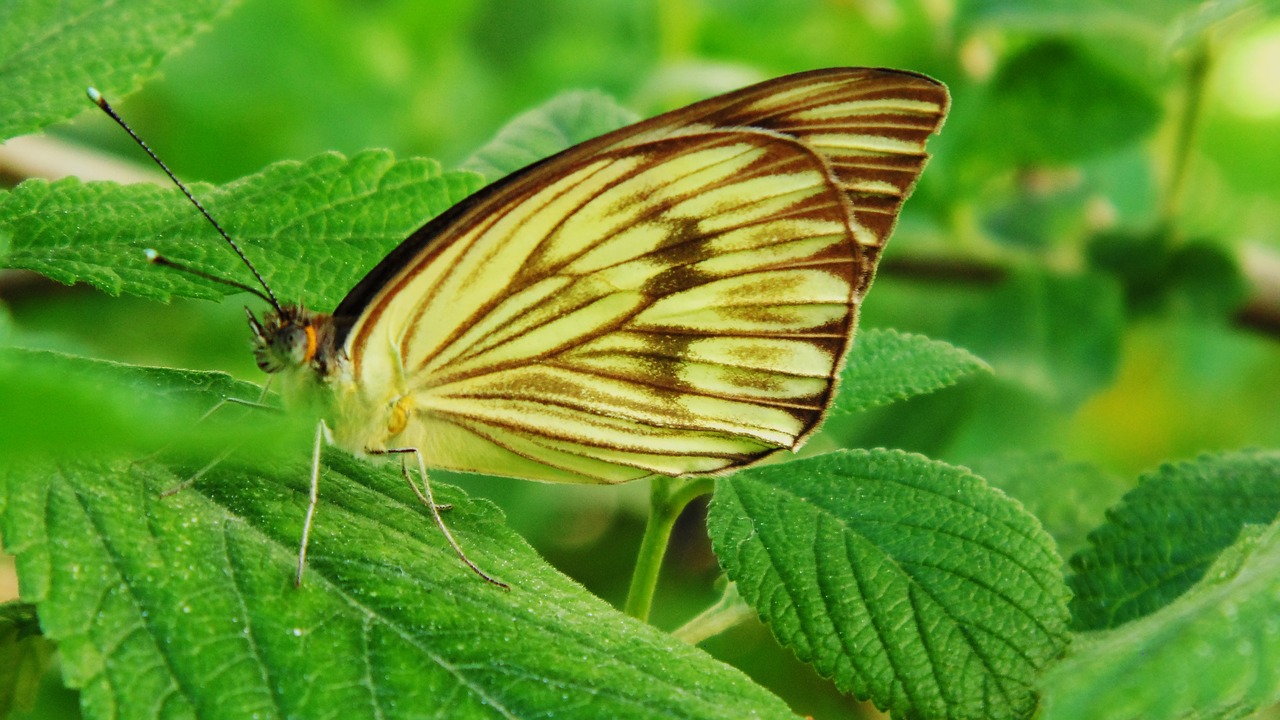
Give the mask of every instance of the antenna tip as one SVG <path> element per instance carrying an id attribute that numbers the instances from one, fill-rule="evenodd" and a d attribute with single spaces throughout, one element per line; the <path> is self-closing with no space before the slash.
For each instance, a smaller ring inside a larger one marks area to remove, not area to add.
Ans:
<path id="1" fill-rule="evenodd" d="M 90 86 L 86 90 L 87 95 L 91 101 L 100 106 L 106 101 L 98 90 L 94 87 Z"/>
<path id="2" fill-rule="evenodd" d="M 148 262 L 153 263 L 157 262 L 160 258 L 159 253 L 155 250 L 151 248 L 144 249 L 144 254 Z"/>

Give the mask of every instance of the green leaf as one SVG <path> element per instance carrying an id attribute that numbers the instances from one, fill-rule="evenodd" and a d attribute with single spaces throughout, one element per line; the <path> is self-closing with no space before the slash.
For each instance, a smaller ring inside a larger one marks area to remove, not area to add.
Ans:
<path id="1" fill-rule="evenodd" d="M 917 335 L 886 329 L 869 329 L 858 334 L 841 376 L 839 393 L 831 408 L 832 415 L 848 414 L 947 387 L 976 372 L 990 372 L 990 367 L 979 358 L 951 344 Z"/>
<path id="2" fill-rule="evenodd" d="M 1246 300 L 1247 285 L 1231 252 L 1217 244 L 1201 240 L 1174 245 L 1166 232 L 1135 233 L 1119 231 L 1102 233 L 1091 238 L 1086 249 L 1090 267 L 1115 275 L 1124 287 L 1126 305 L 1131 313 L 1138 316 L 1154 314 L 1174 308 L 1191 317 L 1222 320 L 1229 317 Z"/>
<path id="3" fill-rule="evenodd" d="M 1248 299 L 1248 282 L 1243 275 L 1232 252 L 1216 243 L 1205 241 L 1193 241 L 1178 247 L 1170 256 L 1169 269 L 1173 303 L 1192 316 L 1227 321 Z"/>
<path id="4" fill-rule="evenodd" d="M 1280 512 L 1280 451 L 1247 451 L 1202 457 L 1194 461 L 1166 465 L 1142 477 L 1139 486 L 1125 496 L 1121 504 L 1109 513 L 1107 522 L 1090 535 L 1090 546 L 1070 559 L 1074 574 L 1068 579 L 1075 594 L 1071 604 L 1074 626 L 1082 631 L 1113 628 L 1160 610 L 1198 582 L 1223 550 L 1232 544 L 1247 524 L 1270 524 Z"/>
<path id="5" fill-rule="evenodd" d="M 980 128 L 972 138 L 986 154 L 1014 165 L 1071 163 L 1123 147 L 1151 135 L 1161 115 L 1161 104 L 1149 89 L 1080 51 L 1076 46 L 1056 40 L 1035 44 L 1004 61 L 991 82 L 987 101 L 982 107 L 983 118 L 971 127 Z M 991 132 L 991 128 L 1017 128 L 1017 132 Z"/>
<path id="6" fill-rule="evenodd" d="M 194 0 L 175 4 L 166 0 L 122 0 L 110 3 L 88 0 L 53 3 L 43 0 L 5 0 L 0 11 L 0 105 L 0 140 L 32 132 L 76 115 L 92 107 L 85 95 L 86 86 L 94 85 L 110 98 L 119 98 L 139 88 L 145 79 L 154 75 L 157 63 L 236 4 L 230 0 Z"/>
<path id="7" fill-rule="evenodd" d="M 960 25 L 987 25 L 1009 30 L 1032 31 L 1056 35 L 1070 34 L 1121 35 L 1153 43 L 1163 39 L 1165 26 L 1181 11 L 1205 4 L 1197 0 L 1174 0 L 1170 2 L 1152 3 L 1144 0 L 1040 0 L 1032 4 L 1015 0 L 961 0 L 957 13 Z"/>
<path id="8" fill-rule="evenodd" d="M 1280 526 L 1273 524 L 1259 532 L 1249 532 L 1211 568 L 1202 582 L 1173 604 L 1149 616 L 1076 645 L 1077 651 L 1047 674 L 1043 682 L 1043 719 L 1048 720 L 1083 718 L 1097 720 L 1244 717 L 1280 701 L 1280 665 L 1274 661 L 1280 654 Z"/>
<path id="9" fill-rule="evenodd" d="M 1134 315 L 1150 314 L 1163 309 L 1166 304 L 1169 280 L 1168 276 L 1171 249 L 1169 234 L 1161 232 L 1142 232 L 1114 231 L 1100 233 L 1090 238 L 1085 248 L 1090 267 L 1115 276 L 1123 286 L 1127 309 Z"/>
<path id="10" fill-rule="evenodd" d="M 463 172 L 443 173 L 434 161 L 421 159 L 397 160 L 387 151 L 369 151 L 347 158 L 335 153 L 322 154 L 304 163 L 282 162 L 222 187 L 194 185 L 192 191 L 246 252 L 283 301 L 300 300 L 314 308 L 332 309 L 360 278 L 413 231 L 481 186 L 479 176 Z M 28 181 L 0 197 L 0 234 L 8 236 L 8 255 L 0 261 L 10 267 L 30 269 L 63 283 L 85 282 L 113 295 L 123 293 L 164 300 L 174 296 L 211 298 L 233 293 L 235 289 L 184 273 L 151 265 L 142 252 L 148 248 L 207 273 L 254 285 L 253 279 L 203 217 L 175 189 L 101 182 L 83 183 L 73 178 L 56 182 Z M 315 244 L 324 244 L 323 255 L 315 250 Z"/>
<path id="11" fill-rule="evenodd" d="M 40 681 L 50 664 L 54 649 L 54 645 L 42 636 L 34 606 L 21 602 L 0 603 L 0 718 L 7 718 L 14 709 L 29 711 L 34 705 L 39 688 Z"/>
<path id="12" fill-rule="evenodd" d="M 0 349 L 0 397 L 5 397 L 8 416 L 23 421 L 0 423 L 0 450 L 7 459 L 86 456 L 113 453 L 119 456 L 135 453 L 143 454 L 173 444 L 216 452 L 229 445 L 251 442 L 257 451 L 269 451 L 270 445 L 261 437 L 297 434 L 297 421 L 281 414 L 254 411 L 250 425 L 245 426 L 242 413 L 226 412 L 237 417 L 235 422 L 221 416 L 196 424 L 222 398 L 257 401 L 262 389 L 252 384 L 235 380 L 224 373 L 143 367 L 79 358 L 54 352 Z"/>
<path id="13" fill-rule="evenodd" d="M 1121 36 L 1129 40 L 1140 40 L 1160 50 L 1165 57 L 1201 38 L 1215 26 L 1233 17 L 1250 12 L 1266 12 L 1267 0 L 1174 0 L 1155 3 L 1143 0 L 1040 0 L 1031 3 L 1018 0 L 961 0 L 957 13 L 960 26 L 977 25 L 992 26 L 1007 30 L 1031 31 L 1059 35 L 1073 34 Z"/>
<path id="14" fill-rule="evenodd" d="M 992 364 L 998 377 L 1012 379 L 1026 388 L 1071 408 L 1111 381 L 1119 364 L 1124 315 L 1121 291 L 1112 279 L 1096 274 L 1067 276 L 1029 269 L 1014 272 L 975 306 L 958 316 L 949 336 Z"/>
<path id="15" fill-rule="evenodd" d="M 1027 718 L 1036 706 L 1033 685 L 1038 672 L 1066 643 L 1066 591 L 1052 543 L 1031 515 L 968 471 L 897 450 L 841 452 L 743 471 L 719 480 L 707 522 L 717 557 L 739 591 L 784 644 L 847 692 L 869 698 L 895 716 L 926 718 Z"/>
<path id="16" fill-rule="evenodd" d="M 1082 184 L 1074 172 L 1042 170 L 1035 180 L 1024 180 L 1011 189 L 1008 196 L 992 207 L 983 215 L 983 226 L 993 240 L 1012 248 L 1040 253 L 1047 253 L 1064 239 L 1077 236 L 1086 222 L 1085 206 L 1096 191 Z M 1063 180 L 1054 174 L 1072 176 Z"/>
<path id="17" fill-rule="evenodd" d="M 461 168 L 478 173 L 490 182 L 577 144 L 637 121 L 639 117 L 632 111 L 621 106 L 609 96 L 599 92 L 573 91 L 558 95 L 549 101 L 514 118 L 499 131 L 496 136 L 462 163 Z"/>
<path id="18" fill-rule="evenodd" d="M 0 539 L 16 559 L 24 599 L 36 605 L 46 636 L 58 643 L 66 682 L 80 690 L 86 717 L 319 717 L 338 712 L 372 716 L 527 717 L 791 717 L 784 705 L 738 672 L 642 623 L 626 618 L 551 568 L 503 523 L 495 508 L 436 482 L 436 499 L 453 505 L 445 520 L 473 560 L 512 586 L 509 593 L 483 582 L 460 562 L 394 467 L 367 463 L 335 450 L 324 454 L 320 499 L 303 586 L 295 589 L 292 580 L 309 484 L 309 455 L 304 444 L 287 463 L 264 464 L 241 452 L 206 471 L 192 488 L 161 498 L 203 463 L 158 460 L 89 461 L 50 456 L 0 466 Z"/>
<path id="19" fill-rule="evenodd" d="M 1118 477 L 1086 462 L 1071 461 L 1051 452 L 1029 453 L 1018 452 L 979 460 L 968 464 L 974 471 L 1020 502 L 1041 522 L 1056 541 L 1060 557 L 1068 557 L 1087 544 L 1086 536 L 1103 518 L 1106 508 L 1118 500 L 1128 485 Z"/>
<path id="20" fill-rule="evenodd" d="M 13 332 L 12 318 L 7 307 L 0 304 L 0 349 L 11 343 Z M 0 246 L 0 254 L 4 251 Z M 4 239 L 0 236 L 0 240 Z"/>

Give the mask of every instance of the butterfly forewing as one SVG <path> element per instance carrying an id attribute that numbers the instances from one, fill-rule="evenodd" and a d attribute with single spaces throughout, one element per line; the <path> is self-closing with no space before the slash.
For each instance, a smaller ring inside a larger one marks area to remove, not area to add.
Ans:
<path id="1" fill-rule="evenodd" d="M 928 78 L 889 71 L 833 70 L 790 76 L 685 108 L 596 139 L 504 179 L 443 221 L 429 224 L 371 274 L 383 284 L 354 291 L 369 296 L 346 338 L 348 389 L 362 407 L 362 443 L 422 446 L 432 464 L 456 469 L 552 480 L 614 482 L 650 475 L 719 472 L 798 445 L 822 420 L 854 329 L 859 302 L 902 202 L 924 165 L 924 140 L 937 129 L 946 110 L 946 90 Z M 411 416 L 408 422 L 384 421 L 389 407 Z"/>

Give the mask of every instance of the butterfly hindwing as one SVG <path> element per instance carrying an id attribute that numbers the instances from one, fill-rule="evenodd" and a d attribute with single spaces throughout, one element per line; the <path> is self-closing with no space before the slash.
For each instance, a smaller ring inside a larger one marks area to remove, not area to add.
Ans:
<path id="1" fill-rule="evenodd" d="M 888 71 L 834 70 L 791 76 L 696 104 L 590 141 L 499 181 L 443 221 L 426 226 L 372 274 L 380 283 L 353 320 L 344 347 L 351 364 L 348 390 L 365 409 L 361 431 L 376 441 L 422 447 L 430 463 L 455 469 L 553 480 L 615 482 L 649 475 L 717 472 L 752 462 L 780 448 L 795 449 L 821 421 L 832 394 L 880 248 L 925 161 L 924 141 L 940 124 L 946 105 L 945 89 L 924 77 Z M 381 422 L 388 407 L 408 416 L 408 422 Z"/>

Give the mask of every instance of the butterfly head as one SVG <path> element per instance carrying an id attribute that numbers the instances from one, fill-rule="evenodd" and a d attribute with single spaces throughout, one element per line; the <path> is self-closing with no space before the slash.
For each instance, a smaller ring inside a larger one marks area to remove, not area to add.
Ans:
<path id="1" fill-rule="evenodd" d="M 246 308 L 250 326 L 254 336 L 254 353 L 258 365 L 264 372 L 271 373 L 311 365 L 323 371 L 328 360 L 332 335 L 330 331 L 331 323 L 329 316 L 312 312 L 298 306 L 286 305 L 277 310 L 268 311 L 261 322 Z"/>

